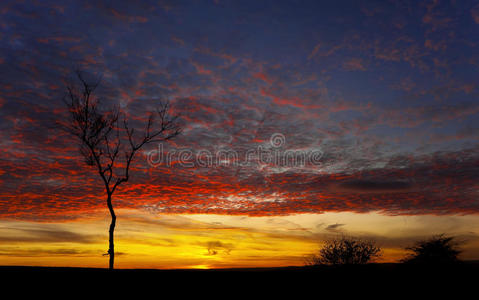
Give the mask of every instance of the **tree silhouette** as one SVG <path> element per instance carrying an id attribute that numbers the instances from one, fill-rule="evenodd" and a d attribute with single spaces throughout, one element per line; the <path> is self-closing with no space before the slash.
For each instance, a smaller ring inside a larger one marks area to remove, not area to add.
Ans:
<path id="1" fill-rule="evenodd" d="M 326 241 L 324 246 L 320 249 L 319 254 L 314 254 L 306 257 L 305 261 L 306 265 L 338 265 L 361 264 L 369 263 L 372 259 L 380 256 L 381 249 L 375 245 L 373 241 L 364 240 L 359 238 L 342 236 L 337 238 Z"/>
<path id="2" fill-rule="evenodd" d="M 416 242 L 413 246 L 406 248 L 408 250 L 414 252 L 410 256 L 402 261 L 409 263 L 428 264 L 447 264 L 459 262 L 458 255 L 462 252 L 459 248 L 460 243 L 453 237 L 443 235 L 434 236 L 428 239 Z"/>
<path id="3" fill-rule="evenodd" d="M 169 103 L 160 104 L 155 113 L 150 113 L 141 133 L 137 134 L 134 128 L 129 125 L 126 114 L 121 112 L 118 108 L 102 109 L 99 98 L 94 96 L 95 89 L 99 86 L 99 80 L 95 83 L 88 83 L 80 71 L 75 71 L 79 84 L 72 83 L 67 86 L 67 94 L 64 99 L 69 113 L 66 122 L 59 122 L 62 128 L 77 138 L 80 145 L 80 151 L 87 165 L 95 168 L 105 186 L 106 198 L 106 203 L 111 216 L 111 222 L 109 228 L 109 249 L 105 255 L 109 255 L 109 269 L 114 269 L 114 259 L 115 255 L 114 244 L 114 232 L 116 224 L 116 217 L 112 201 L 112 196 L 119 186 L 130 179 L 130 168 L 136 154 L 144 145 L 154 142 L 161 142 L 166 141 L 178 135 L 181 129 L 178 123 L 178 115 L 171 115 Z M 121 118 L 122 125 L 118 124 Z"/>

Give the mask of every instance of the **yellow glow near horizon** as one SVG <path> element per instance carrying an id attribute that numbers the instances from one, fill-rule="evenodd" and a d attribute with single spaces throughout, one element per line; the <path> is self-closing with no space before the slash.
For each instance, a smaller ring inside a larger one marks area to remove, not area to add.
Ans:
<path id="1" fill-rule="evenodd" d="M 464 247 L 463 259 L 478 259 L 479 218 L 474 216 L 388 216 L 375 213 L 362 214 L 346 213 L 303 214 L 271 217 L 256 217 L 213 215 L 153 215 L 144 211 L 132 210 L 119 210 L 116 234 L 116 268 L 219 268 L 242 267 L 268 267 L 302 265 L 306 255 L 316 252 L 323 240 L 341 234 L 360 236 L 376 240 L 383 250 L 383 257 L 379 260 L 384 262 L 400 260 L 406 253 L 404 248 L 417 239 L 435 234 L 445 233 L 459 236 L 467 241 Z M 108 259 L 101 255 L 107 252 L 107 239 L 108 215 L 99 215 L 88 219 L 61 223 L 41 223 L 6 220 L 0 221 L 0 237 L 4 242 L 0 247 L 0 265 L 73 266 L 80 267 L 105 267 Z"/>

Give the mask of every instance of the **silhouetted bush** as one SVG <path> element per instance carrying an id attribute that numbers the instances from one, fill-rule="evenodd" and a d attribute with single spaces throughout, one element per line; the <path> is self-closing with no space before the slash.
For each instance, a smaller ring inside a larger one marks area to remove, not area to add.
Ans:
<path id="1" fill-rule="evenodd" d="M 434 236 L 428 239 L 416 242 L 414 246 L 406 248 L 408 250 L 414 252 L 402 261 L 408 263 L 431 264 L 450 264 L 459 262 L 458 255 L 462 252 L 459 248 L 460 243 L 453 237 L 442 235 Z"/>
<path id="2" fill-rule="evenodd" d="M 319 254 L 314 254 L 305 258 L 306 265 L 335 265 L 358 264 L 365 264 L 369 262 L 373 259 L 380 256 L 381 249 L 372 241 L 364 240 L 359 238 L 342 236 L 342 237 L 326 241 L 324 246 L 320 249 Z"/>

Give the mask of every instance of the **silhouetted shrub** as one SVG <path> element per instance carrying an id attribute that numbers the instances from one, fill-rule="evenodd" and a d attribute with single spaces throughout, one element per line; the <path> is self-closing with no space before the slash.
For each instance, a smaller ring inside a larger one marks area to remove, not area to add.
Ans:
<path id="1" fill-rule="evenodd" d="M 365 264 L 369 262 L 373 259 L 380 256 L 381 249 L 372 241 L 364 240 L 359 238 L 342 236 L 342 237 L 326 241 L 324 246 L 320 249 L 319 254 L 314 254 L 305 258 L 306 265 L 335 265 L 358 264 Z"/>
<path id="2" fill-rule="evenodd" d="M 408 250 L 414 252 L 402 261 L 409 263 L 432 264 L 450 264 L 459 262 L 458 255 L 462 252 L 459 248 L 460 243 L 453 237 L 442 235 L 434 236 L 428 239 L 416 242 L 414 246 L 406 248 Z"/>

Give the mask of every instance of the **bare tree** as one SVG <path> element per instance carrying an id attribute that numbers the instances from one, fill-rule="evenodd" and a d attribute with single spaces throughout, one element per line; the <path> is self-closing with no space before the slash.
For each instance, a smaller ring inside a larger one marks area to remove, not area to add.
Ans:
<path id="1" fill-rule="evenodd" d="M 112 195 L 122 183 L 128 182 L 130 175 L 130 168 L 137 152 L 148 143 L 166 141 L 178 135 L 181 129 L 178 123 L 178 115 L 171 115 L 169 103 L 160 104 L 156 112 L 150 113 L 142 132 L 136 133 L 134 128 L 129 125 L 126 115 L 117 108 L 102 109 L 99 98 L 93 95 L 100 81 L 93 84 L 87 82 L 81 72 L 77 70 L 76 74 L 79 84 L 70 84 L 67 88 L 68 92 L 64 99 L 68 109 L 69 117 L 66 122 L 60 122 L 63 128 L 78 139 L 80 146 L 80 151 L 87 165 L 95 168 L 105 186 L 106 198 L 106 203 L 111 216 L 111 223 L 109 227 L 109 249 L 105 255 L 109 255 L 109 268 L 114 270 L 114 259 L 115 255 L 114 244 L 114 233 L 116 222 L 116 217 L 112 201 Z"/>
<path id="2" fill-rule="evenodd" d="M 326 241 L 324 246 L 319 250 L 319 254 L 313 254 L 306 257 L 305 262 L 306 265 L 337 265 L 360 264 L 364 264 L 369 262 L 373 259 L 380 256 L 381 249 L 372 241 L 364 240 L 359 238 L 342 236 L 337 238 Z"/>

